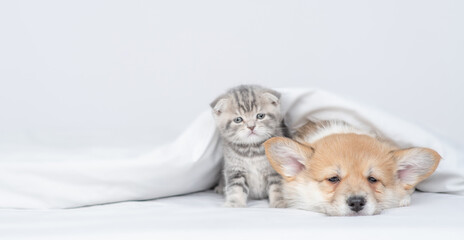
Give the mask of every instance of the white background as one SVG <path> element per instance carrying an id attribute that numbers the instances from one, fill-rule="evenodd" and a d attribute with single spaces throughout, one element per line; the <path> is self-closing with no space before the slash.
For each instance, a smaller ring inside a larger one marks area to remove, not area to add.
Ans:
<path id="1" fill-rule="evenodd" d="M 271 87 L 319 87 L 363 103 L 371 105 L 418 124 L 464 145 L 464 93 L 464 2 L 444 0 L 436 1 L 268 1 L 171 1 L 32 1 L 0 1 L 0 145 L 33 144 L 60 147 L 90 147 L 104 145 L 122 147 L 159 144 L 172 141 L 220 93 L 229 87 L 244 83 L 256 83 Z"/>

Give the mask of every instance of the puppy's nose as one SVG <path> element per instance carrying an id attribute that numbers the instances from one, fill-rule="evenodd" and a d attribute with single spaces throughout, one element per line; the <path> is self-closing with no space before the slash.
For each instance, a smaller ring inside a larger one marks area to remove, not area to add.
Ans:
<path id="1" fill-rule="evenodd" d="M 347 203 L 351 210 L 357 212 L 361 211 L 364 207 L 366 203 L 366 199 L 364 197 L 360 196 L 352 196 L 347 199 Z"/>

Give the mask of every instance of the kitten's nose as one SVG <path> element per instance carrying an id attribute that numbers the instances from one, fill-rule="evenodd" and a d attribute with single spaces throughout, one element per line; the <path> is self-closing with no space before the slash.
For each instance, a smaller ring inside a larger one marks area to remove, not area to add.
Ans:
<path id="1" fill-rule="evenodd" d="M 255 126 L 248 126 L 248 127 L 252 132 L 254 130 Z"/>
<path id="2" fill-rule="evenodd" d="M 366 199 L 364 197 L 360 196 L 352 196 L 348 198 L 347 203 L 351 210 L 357 212 L 361 211 L 364 207 L 366 203 Z"/>

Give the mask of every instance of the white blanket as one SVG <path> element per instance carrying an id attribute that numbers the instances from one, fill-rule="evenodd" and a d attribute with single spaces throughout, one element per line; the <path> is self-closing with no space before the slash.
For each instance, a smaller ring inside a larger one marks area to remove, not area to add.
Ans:
<path id="1" fill-rule="evenodd" d="M 133 240 L 171 240 L 175 239 L 184 240 L 210 240 L 263 239 L 267 240 L 296 239 L 317 239 L 330 240 L 351 239 L 400 240 L 405 239 L 436 240 L 444 237 L 448 240 L 461 240 L 464 235 L 463 223 L 464 219 L 464 196 L 417 192 L 413 194 L 411 206 L 384 210 L 380 215 L 364 217 L 326 217 L 322 214 L 301 210 L 268 208 L 268 200 L 249 200 L 248 208 L 234 209 L 221 207 L 223 203 L 223 197 L 211 191 L 203 192 L 148 201 L 125 202 L 73 209 L 22 210 L 0 209 L 0 235 L 2 240 L 69 240 L 73 239 L 80 240 Z"/>
<path id="2" fill-rule="evenodd" d="M 157 147 L 154 151 L 134 157 L 120 156 L 111 158 L 92 153 L 77 155 L 71 152 L 54 153 L 49 151 L 32 151 L 26 152 L 16 151 L 0 152 L 0 208 L 66 208 L 122 201 L 150 199 L 194 192 L 204 190 L 213 186 L 217 180 L 221 162 L 221 150 L 218 134 L 209 110 L 201 114 L 191 126 L 175 141 L 168 145 Z M 282 89 L 282 109 L 286 114 L 286 122 L 290 129 L 294 129 L 302 124 L 308 119 L 340 119 L 358 127 L 371 129 L 405 147 L 412 146 L 428 147 L 437 151 L 443 158 L 437 170 L 430 178 L 418 185 L 419 190 L 430 192 L 440 192 L 464 194 L 464 155 L 457 147 L 415 125 L 398 119 L 386 113 L 341 98 L 335 95 L 319 90 Z"/>

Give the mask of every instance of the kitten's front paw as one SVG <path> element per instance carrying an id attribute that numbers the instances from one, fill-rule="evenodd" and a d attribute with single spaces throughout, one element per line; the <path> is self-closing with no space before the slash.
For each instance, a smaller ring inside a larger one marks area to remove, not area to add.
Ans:
<path id="1" fill-rule="evenodd" d="M 246 202 L 229 201 L 226 201 L 223 206 L 225 207 L 236 208 L 245 208 L 246 206 Z"/>
<path id="2" fill-rule="evenodd" d="M 286 208 L 287 206 L 284 200 L 280 200 L 276 201 L 270 201 L 269 207 L 270 206 L 272 208 Z"/>
<path id="3" fill-rule="evenodd" d="M 223 186 L 219 184 L 220 185 L 218 185 L 214 188 L 214 192 L 220 194 L 224 194 L 224 186 Z"/>

